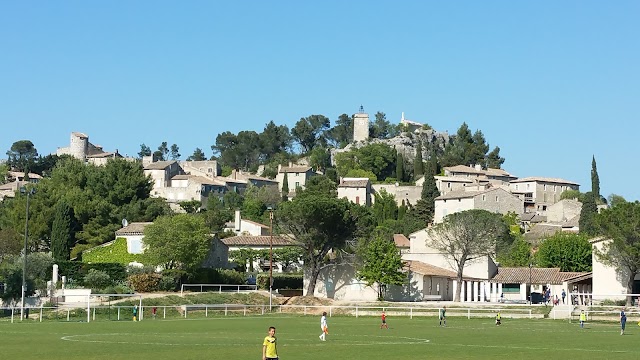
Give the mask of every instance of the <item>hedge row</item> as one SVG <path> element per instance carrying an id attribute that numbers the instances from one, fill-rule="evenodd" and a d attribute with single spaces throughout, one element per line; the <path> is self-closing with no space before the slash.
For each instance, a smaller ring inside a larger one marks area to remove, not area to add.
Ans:
<path id="1" fill-rule="evenodd" d="M 273 289 L 303 289 L 303 274 L 273 274 Z M 269 273 L 258 273 L 256 283 L 259 289 L 269 289 Z"/>
<path id="2" fill-rule="evenodd" d="M 69 279 L 73 279 L 78 284 L 82 285 L 86 274 L 92 269 L 98 270 L 106 272 L 112 281 L 123 281 L 127 279 L 126 267 L 122 264 L 116 263 L 100 263 L 90 264 L 73 261 L 60 261 L 56 263 L 59 267 L 59 276 L 65 276 Z"/>

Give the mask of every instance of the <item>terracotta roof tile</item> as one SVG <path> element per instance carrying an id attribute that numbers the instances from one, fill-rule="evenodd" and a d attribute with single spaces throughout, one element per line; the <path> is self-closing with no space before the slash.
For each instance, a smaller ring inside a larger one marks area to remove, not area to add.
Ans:
<path id="1" fill-rule="evenodd" d="M 568 272 L 561 272 L 559 268 L 539 268 L 519 267 L 515 268 L 505 267 L 498 267 L 498 273 L 489 281 L 496 283 L 529 283 L 530 279 L 532 284 L 545 284 L 560 285 L 565 281 L 569 279 L 584 275 L 588 275 L 590 273 Z"/>
<path id="2" fill-rule="evenodd" d="M 553 183 L 558 184 L 562 184 L 579 185 L 578 183 L 566 180 L 559 178 L 535 177 L 524 177 L 526 178 L 522 178 L 510 181 L 510 183 L 532 182 Z"/>
<path id="3" fill-rule="evenodd" d="M 153 224 L 153 222 L 136 222 L 132 223 L 129 223 L 127 226 L 120 229 L 115 232 L 116 236 L 135 235 L 143 235 L 145 227 L 151 224 Z"/>
<path id="4" fill-rule="evenodd" d="M 457 276 L 456 272 L 442 268 L 429 264 L 423 262 L 417 261 L 411 260 L 413 261 L 405 261 L 405 269 L 420 274 L 430 276 L 435 276 L 451 278 L 456 278 Z"/>
<path id="5" fill-rule="evenodd" d="M 397 247 L 403 248 L 407 248 L 410 247 L 410 242 L 408 238 L 403 234 L 394 234 L 393 237 L 395 243 Z"/>
<path id="6" fill-rule="evenodd" d="M 241 235 L 232 237 L 221 239 L 221 242 L 228 246 L 270 246 L 270 236 L 243 236 Z M 275 246 L 292 246 L 296 244 L 291 238 L 283 236 L 278 236 L 274 235 L 272 238 L 272 244 Z"/>

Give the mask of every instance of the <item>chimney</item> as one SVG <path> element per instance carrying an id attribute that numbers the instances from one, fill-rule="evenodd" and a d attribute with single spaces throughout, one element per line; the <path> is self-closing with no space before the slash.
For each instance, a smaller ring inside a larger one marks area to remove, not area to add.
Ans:
<path id="1" fill-rule="evenodd" d="M 289 167 L 292 167 L 293 165 L 294 164 L 290 161 L 288 164 Z"/>
<path id="2" fill-rule="evenodd" d="M 238 233 L 240 233 L 241 229 L 241 217 L 240 210 L 236 210 L 235 213 L 235 228 L 234 230 Z"/>
<path id="3" fill-rule="evenodd" d="M 475 164 L 475 170 L 481 171 L 482 170 L 482 166 L 479 164 Z"/>

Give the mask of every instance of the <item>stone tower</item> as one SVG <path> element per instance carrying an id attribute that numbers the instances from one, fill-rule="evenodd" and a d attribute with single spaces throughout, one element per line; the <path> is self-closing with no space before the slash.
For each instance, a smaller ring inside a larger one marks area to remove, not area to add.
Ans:
<path id="1" fill-rule="evenodd" d="M 76 158 L 84 161 L 86 157 L 88 149 L 88 136 L 82 133 L 78 132 L 72 132 L 70 137 L 70 141 L 69 154 Z"/>
<path id="2" fill-rule="evenodd" d="M 365 141 L 369 139 L 369 114 L 365 113 L 362 104 L 359 109 L 358 113 L 353 115 L 353 138 L 354 142 Z"/>

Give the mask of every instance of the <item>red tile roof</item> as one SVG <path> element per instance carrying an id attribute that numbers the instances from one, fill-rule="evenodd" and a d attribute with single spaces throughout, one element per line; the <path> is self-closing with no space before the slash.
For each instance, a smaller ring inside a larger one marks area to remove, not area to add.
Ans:
<path id="1" fill-rule="evenodd" d="M 496 283 L 529 283 L 529 281 L 534 284 L 544 284 L 561 285 L 563 282 L 573 278 L 579 277 L 590 274 L 586 272 L 561 272 L 559 268 L 539 268 L 519 267 L 515 268 L 503 267 L 498 267 L 498 273 L 489 281 Z"/>
<path id="2" fill-rule="evenodd" d="M 395 243 L 397 247 L 402 248 L 409 248 L 410 246 L 410 242 L 408 238 L 403 234 L 394 234 L 393 237 Z"/>
<path id="3" fill-rule="evenodd" d="M 271 237 L 269 236 L 245 236 L 242 235 L 221 239 L 221 242 L 228 246 L 269 246 Z M 291 238 L 283 236 L 275 236 L 275 234 L 272 238 L 272 244 L 275 246 L 292 246 L 296 244 Z"/>
<path id="4" fill-rule="evenodd" d="M 445 269 L 429 264 L 418 261 L 406 261 L 405 264 L 406 264 L 405 269 L 420 274 L 429 276 L 433 276 L 451 278 L 457 278 L 457 273 L 453 271 Z"/>

